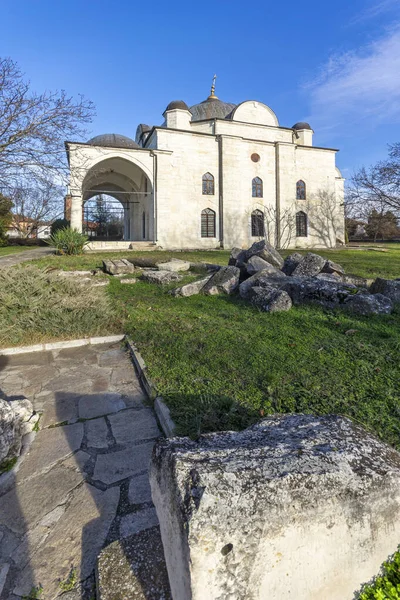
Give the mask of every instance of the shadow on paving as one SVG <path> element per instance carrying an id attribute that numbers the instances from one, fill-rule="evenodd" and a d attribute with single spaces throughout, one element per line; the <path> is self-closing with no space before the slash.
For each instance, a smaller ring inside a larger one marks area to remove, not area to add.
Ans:
<path id="1" fill-rule="evenodd" d="M 62 595 L 64 600 L 94 600 L 96 596 L 94 571 L 99 554 L 98 583 L 100 600 L 169 600 L 170 594 L 157 518 L 151 499 L 148 477 L 148 467 L 154 441 L 160 434 L 152 409 L 144 404 L 144 397 L 132 366 L 123 350 L 116 346 L 93 350 L 74 349 L 59 352 L 48 361 L 56 367 L 49 380 L 32 392 L 32 400 L 35 408 L 42 411 L 41 428 L 15 475 L 10 473 L 7 489 L 0 501 L 0 581 L 3 574 L 6 579 L 1 599 L 32 598 L 50 600 Z M 18 381 L 18 370 L 9 363 L 3 368 L 11 370 L 7 381 Z M 35 358 L 32 354 L 32 363 L 24 372 L 34 371 L 33 380 L 40 373 L 33 367 Z"/>

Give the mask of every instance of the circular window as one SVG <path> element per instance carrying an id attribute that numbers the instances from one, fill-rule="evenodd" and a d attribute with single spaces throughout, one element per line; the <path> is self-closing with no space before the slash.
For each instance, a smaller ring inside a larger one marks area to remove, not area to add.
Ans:
<path id="1" fill-rule="evenodd" d="M 259 162 L 260 158 L 259 154 L 255 153 L 254 152 L 251 156 L 251 160 L 254 162 Z"/>

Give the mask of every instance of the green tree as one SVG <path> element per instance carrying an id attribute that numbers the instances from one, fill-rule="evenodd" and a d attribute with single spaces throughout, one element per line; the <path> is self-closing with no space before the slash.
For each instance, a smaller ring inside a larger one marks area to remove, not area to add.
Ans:
<path id="1" fill-rule="evenodd" d="M 6 234 L 7 228 L 11 225 L 13 217 L 12 212 L 13 203 L 9 198 L 5 196 L 0 193 L 0 245 L 6 245 Z"/>

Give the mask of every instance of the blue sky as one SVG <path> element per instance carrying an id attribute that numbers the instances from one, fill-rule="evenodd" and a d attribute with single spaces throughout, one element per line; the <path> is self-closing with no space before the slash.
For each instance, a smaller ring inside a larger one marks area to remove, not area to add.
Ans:
<path id="1" fill-rule="evenodd" d="M 2 29 L 0 43 L 0 55 L 9 56 L 18 62 L 36 90 L 65 89 L 72 95 L 82 93 L 96 103 L 97 115 L 91 127 L 93 135 L 110 131 L 134 137 L 138 123 L 161 124 L 164 107 L 173 99 L 183 99 L 190 105 L 204 100 L 208 96 L 212 74 L 218 74 L 216 94 L 223 100 L 236 103 L 248 99 L 257 99 L 269 105 L 276 113 L 282 126 L 291 126 L 298 120 L 308 120 L 315 131 L 314 144 L 341 148 L 336 161 L 347 178 L 354 169 L 384 157 L 389 143 L 400 141 L 400 0 L 319 0 L 243 1 L 205 0 L 201 2 L 116 0 L 21 0 L 14 2 L 1 1 Z"/>

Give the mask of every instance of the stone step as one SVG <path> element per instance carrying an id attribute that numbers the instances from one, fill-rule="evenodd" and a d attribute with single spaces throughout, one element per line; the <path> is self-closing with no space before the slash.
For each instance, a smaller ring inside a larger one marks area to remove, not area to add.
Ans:
<path id="1" fill-rule="evenodd" d="M 127 241 L 92 241 L 86 246 L 86 250 L 91 251 L 96 251 L 105 250 L 109 251 L 116 250 L 124 250 L 149 251 L 157 249 L 158 245 L 154 242 L 144 241 L 142 242 L 125 240 Z"/>
<path id="2" fill-rule="evenodd" d="M 97 600 L 172 600 L 159 526 L 155 526 L 125 538 L 115 541 L 102 550 L 98 558 L 96 572 Z"/>

